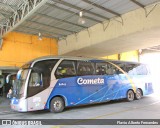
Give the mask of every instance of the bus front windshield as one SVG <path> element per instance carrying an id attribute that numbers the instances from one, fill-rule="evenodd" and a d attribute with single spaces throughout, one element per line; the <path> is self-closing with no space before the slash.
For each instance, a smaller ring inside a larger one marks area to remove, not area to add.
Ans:
<path id="1" fill-rule="evenodd" d="M 16 83 L 17 86 L 16 89 L 17 87 L 17 93 L 19 98 L 23 97 L 24 95 L 25 85 L 27 77 L 29 70 L 30 69 L 24 69 L 20 70 L 20 73 L 16 75 L 20 75 L 17 77 L 19 77 L 17 81 L 17 85 Z"/>

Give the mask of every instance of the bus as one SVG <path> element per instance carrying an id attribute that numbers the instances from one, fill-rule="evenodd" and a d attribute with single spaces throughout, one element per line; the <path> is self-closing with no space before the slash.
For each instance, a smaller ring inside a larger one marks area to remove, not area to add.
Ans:
<path id="1" fill-rule="evenodd" d="M 153 93 L 152 81 L 151 79 L 150 72 L 145 64 L 130 62 L 121 61 L 105 60 L 89 58 L 75 57 L 48 56 L 47 56 L 45 56 L 33 60 L 23 65 L 17 74 L 17 86 L 21 89 L 17 90 L 18 95 L 11 98 L 11 108 L 16 111 L 23 112 L 41 110 L 49 110 L 54 113 L 63 112 L 64 108 L 73 106 L 106 102 L 112 100 L 125 99 L 129 101 L 133 101 L 135 99 L 140 100 L 142 96 L 147 95 Z"/>

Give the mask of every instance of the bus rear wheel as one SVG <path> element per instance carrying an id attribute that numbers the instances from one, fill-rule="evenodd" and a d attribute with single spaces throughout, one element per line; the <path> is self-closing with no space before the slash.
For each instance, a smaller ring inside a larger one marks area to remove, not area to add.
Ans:
<path id="1" fill-rule="evenodd" d="M 134 100 L 134 92 L 131 90 L 130 89 L 127 93 L 127 101 L 131 102 L 132 101 Z"/>
<path id="2" fill-rule="evenodd" d="M 139 89 L 138 88 L 135 95 L 135 99 L 139 100 L 140 99 L 142 98 L 142 91 Z"/>
<path id="3" fill-rule="evenodd" d="M 62 112 L 64 109 L 64 100 L 60 97 L 56 97 L 52 99 L 51 102 L 50 107 L 50 111 L 56 113 Z"/>

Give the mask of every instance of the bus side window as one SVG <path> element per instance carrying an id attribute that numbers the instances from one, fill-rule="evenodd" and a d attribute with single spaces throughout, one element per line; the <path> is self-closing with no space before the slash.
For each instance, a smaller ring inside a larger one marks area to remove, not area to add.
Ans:
<path id="1" fill-rule="evenodd" d="M 32 71 L 31 76 L 29 83 L 29 87 L 35 87 L 42 86 L 42 74 L 36 73 L 37 72 L 33 72 Z"/>
<path id="2" fill-rule="evenodd" d="M 78 61 L 77 64 L 77 75 L 81 76 L 88 75 L 94 75 L 94 63 L 82 61 Z"/>
<path id="3" fill-rule="evenodd" d="M 30 97 L 34 95 L 43 90 L 44 90 L 44 85 L 42 81 L 42 73 L 34 72 L 36 71 L 32 70 L 29 81 L 28 86 L 27 93 L 27 97 Z"/>
<path id="4" fill-rule="evenodd" d="M 105 75 L 106 73 L 106 63 L 96 63 L 96 75 Z"/>
<path id="5" fill-rule="evenodd" d="M 58 66 L 56 70 L 55 75 L 57 79 L 61 78 L 72 77 L 76 75 L 75 65 L 75 61 L 69 60 L 65 60 L 61 62 L 59 66 Z"/>
<path id="6" fill-rule="evenodd" d="M 115 68 L 117 67 L 115 67 L 109 63 L 107 63 L 107 67 L 106 72 L 107 75 L 112 75 L 117 74 Z"/>

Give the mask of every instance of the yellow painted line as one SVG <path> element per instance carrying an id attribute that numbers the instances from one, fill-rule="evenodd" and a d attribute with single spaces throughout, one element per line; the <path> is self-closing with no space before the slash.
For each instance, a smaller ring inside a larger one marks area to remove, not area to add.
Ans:
<path id="1" fill-rule="evenodd" d="M 111 62 L 107 61 L 109 63 L 113 65 L 117 68 L 124 74 L 125 74 L 125 75 L 128 79 L 130 83 L 132 86 L 133 91 L 136 93 L 136 87 L 133 81 L 128 74 L 117 65 Z"/>
<path id="2" fill-rule="evenodd" d="M 50 127 L 53 128 L 61 128 L 61 126 L 52 126 L 54 127 Z"/>

